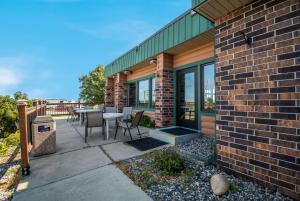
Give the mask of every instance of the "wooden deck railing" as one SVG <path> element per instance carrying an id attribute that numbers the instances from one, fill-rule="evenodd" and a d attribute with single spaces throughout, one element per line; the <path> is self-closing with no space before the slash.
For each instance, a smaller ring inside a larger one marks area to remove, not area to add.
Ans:
<path id="1" fill-rule="evenodd" d="M 32 147 L 32 123 L 34 120 L 36 116 L 41 116 L 46 115 L 46 101 L 42 100 L 33 100 L 33 107 L 27 107 L 27 100 L 18 100 L 17 104 L 19 119 L 20 138 L 21 154 L 21 160 L 22 174 L 25 175 L 29 175 L 30 173 L 29 157 L 29 153 Z"/>

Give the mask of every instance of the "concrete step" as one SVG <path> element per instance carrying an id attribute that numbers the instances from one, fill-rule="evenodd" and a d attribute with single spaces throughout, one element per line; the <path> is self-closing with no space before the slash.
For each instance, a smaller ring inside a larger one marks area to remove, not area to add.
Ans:
<path id="1" fill-rule="evenodd" d="M 199 137 L 200 133 L 198 130 L 189 129 L 187 128 L 183 128 L 186 129 L 190 130 L 194 133 L 182 135 L 176 135 L 165 132 L 164 131 L 164 130 L 172 128 L 181 128 L 183 127 L 174 126 L 172 127 L 162 128 L 158 129 L 150 130 L 150 137 L 157 139 L 170 144 L 175 145 L 185 143 L 197 137 Z"/>

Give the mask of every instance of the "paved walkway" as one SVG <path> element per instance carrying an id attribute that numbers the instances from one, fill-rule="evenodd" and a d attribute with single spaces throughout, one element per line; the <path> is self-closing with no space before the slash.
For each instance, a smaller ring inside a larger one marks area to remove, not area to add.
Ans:
<path id="1" fill-rule="evenodd" d="M 152 200 L 149 196 L 138 187 L 121 171 L 115 166 L 114 162 L 143 154 L 143 153 L 121 142 L 129 139 L 129 136 L 118 135 L 118 140 L 109 139 L 105 142 L 100 134 L 100 129 L 93 129 L 93 134 L 88 138 L 88 143 L 84 143 L 83 135 L 84 127 L 76 123 L 72 123 L 72 125 L 62 118 L 56 118 L 57 126 L 57 153 L 52 155 L 36 158 L 32 158 L 30 162 L 32 175 L 23 178 L 18 187 L 17 192 L 13 197 L 13 201 L 62 201 L 92 200 L 109 201 L 143 201 Z M 148 133 L 145 128 L 142 132 Z"/>

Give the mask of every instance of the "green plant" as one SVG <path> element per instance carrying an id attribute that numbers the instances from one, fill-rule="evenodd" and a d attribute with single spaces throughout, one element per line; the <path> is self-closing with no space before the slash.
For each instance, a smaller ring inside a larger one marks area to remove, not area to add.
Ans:
<path id="1" fill-rule="evenodd" d="M 16 103 L 14 99 L 9 97 L 10 96 L 0 96 L 0 127 L 2 126 L 3 128 L 0 134 L 1 134 L 0 137 L 3 137 L 4 133 L 14 133 L 16 130 L 17 129 L 15 124 L 17 117 L 17 112 Z"/>
<path id="2" fill-rule="evenodd" d="M 155 122 L 154 120 L 150 120 L 152 119 L 148 116 L 147 115 L 143 115 L 140 122 L 140 126 L 142 126 L 148 128 L 155 128 Z"/>
<path id="3" fill-rule="evenodd" d="M 20 134 L 18 130 L 16 133 L 9 135 L 6 139 L 5 137 L 4 141 L 7 145 L 8 146 L 18 146 L 20 143 Z"/>
<path id="4" fill-rule="evenodd" d="M 184 160 L 180 157 L 177 153 L 168 151 L 164 151 L 156 154 L 154 158 L 154 165 L 159 169 L 165 173 L 169 175 L 174 175 L 179 173 L 183 171 L 185 168 Z"/>
<path id="5" fill-rule="evenodd" d="M 8 144 L 7 146 L 6 142 L 1 141 L 0 144 L 0 155 L 2 156 L 6 154 L 8 150 Z"/>
<path id="6" fill-rule="evenodd" d="M 236 193 L 240 191 L 239 187 L 234 183 L 233 182 L 230 186 L 230 190 L 232 193 Z"/>

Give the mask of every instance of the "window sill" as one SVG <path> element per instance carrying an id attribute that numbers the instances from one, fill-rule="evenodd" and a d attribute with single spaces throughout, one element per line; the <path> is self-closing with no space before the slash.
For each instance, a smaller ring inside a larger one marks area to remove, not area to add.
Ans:
<path id="1" fill-rule="evenodd" d="M 139 110 L 150 111 L 154 111 L 155 109 L 155 108 L 141 107 L 133 107 L 133 110 Z"/>

